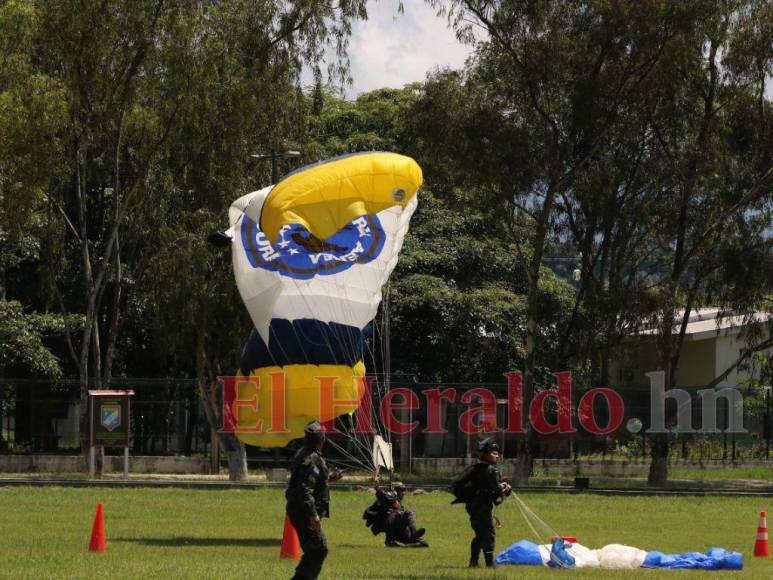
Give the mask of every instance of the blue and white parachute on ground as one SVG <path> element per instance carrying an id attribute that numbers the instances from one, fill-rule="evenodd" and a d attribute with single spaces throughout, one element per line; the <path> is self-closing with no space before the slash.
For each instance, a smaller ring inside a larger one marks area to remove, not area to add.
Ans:
<path id="1" fill-rule="evenodd" d="M 652 568 L 675 569 L 728 570 L 741 570 L 743 566 L 743 554 L 736 552 L 730 552 L 721 548 L 711 548 L 706 553 L 692 552 L 681 554 L 667 554 L 657 551 L 648 552 L 634 547 L 618 544 L 613 544 L 594 550 L 577 543 L 567 543 L 558 537 L 553 544 L 538 545 L 523 539 L 497 555 L 496 561 L 497 565 L 543 565 L 556 568 L 595 568 L 618 569 Z"/>

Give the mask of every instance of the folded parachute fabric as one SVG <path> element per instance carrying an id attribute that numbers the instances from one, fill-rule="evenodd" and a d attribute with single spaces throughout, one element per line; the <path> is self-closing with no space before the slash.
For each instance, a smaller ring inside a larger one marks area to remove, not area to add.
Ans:
<path id="1" fill-rule="evenodd" d="M 697 552 L 690 552 L 682 554 L 664 554 L 658 551 L 649 552 L 641 566 L 647 568 L 686 569 L 719 570 L 741 570 L 743 566 L 743 554 L 736 552 L 730 552 L 720 548 L 711 548 L 705 554 Z"/>
<path id="2" fill-rule="evenodd" d="M 721 548 L 712 548 L 705 553 L 692 552 L 676 555 L 669 555 L 656 551 L 647 552 L 634 547 L 618 544 L 611 544 L 598 549 L 591 549 L 577 543 L 567 543 L 558 538 L 553 544 L 538 545 L 523 539 L 497 555 L 496 561 L 497 565 L 544 565 L 557 568 L 575 567 L 580 568 L 630 569 L 639 568 L 690 569 L 715 570 L 741 570 L 743 566 L 743 555 L 737 552 L 729 552 Z"/>
<path id="3" fill-rule="evenodd" d="M 499 565 L 546 565 L 550 558 L 550 549 L 543 546 L 537 545 L 527 540 L 521 540 L 497 555 L 496 562 Z"/>

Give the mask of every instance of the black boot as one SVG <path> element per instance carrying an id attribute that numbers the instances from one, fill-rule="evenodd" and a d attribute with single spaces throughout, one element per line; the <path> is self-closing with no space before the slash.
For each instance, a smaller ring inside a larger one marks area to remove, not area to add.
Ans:
<path id="1" fill-rule="evenodd" d="M 480 549 L 477 545 L 477 543 L 474 539 L 471 545 L 471 552 L 470 559 L 468 567 L 475 568 L 479 566 L 479 561 Z"/>
<path id="2" fill-rule="evenodd" d="M 484 557 L 487 569 L 488 568 L 496 568 L 497 566 L 494 560 L 493 552 L 484 552 Z"/>

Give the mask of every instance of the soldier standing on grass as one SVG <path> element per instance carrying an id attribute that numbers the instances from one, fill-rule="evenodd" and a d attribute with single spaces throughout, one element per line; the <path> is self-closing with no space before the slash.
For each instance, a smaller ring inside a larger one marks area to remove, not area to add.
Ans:
<path id="1" fill-rule="evenodd" d="M 325 440 L 325 434 L 319 422 L 315 421 L 305 427 L 304 446 L 293 456 L 290 482 L 286 494 L 288 516 L 298 535 L 303 554 L 295 572 L 293 580 L 314 580 L 318 578 L 324 561 L 328 553 L 327 543 L 321 524 L 321 518 L 329 517 L 329 493 L 328 482 L 340 479 L 342 473 L 336 470 L 331 475 L 321 453 Z"/>
<path id="2" fill-rule="evenodd" d="M 471 543 L 471 549 L 469 567 L 478 567 L 480 551 L 483 551 L 486 567 L 494 567 L 495 529 L 494 520 L 492 512 L 495 505 L 501 504 L 505 496 L 510 495 L 511 487 L 507 482 L 503 482 L 496 466 L 500 462 L 499 446 L 489 439 L 483 439 L 479 445 L 482 460 L 469 470 L 468 480 L 469 494 L 463 499 L 470 518 L 470 523 L 475 535 Z"/>

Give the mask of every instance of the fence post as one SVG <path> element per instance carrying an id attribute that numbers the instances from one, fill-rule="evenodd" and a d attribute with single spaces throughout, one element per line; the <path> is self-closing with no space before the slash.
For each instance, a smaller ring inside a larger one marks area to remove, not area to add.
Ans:
<path id="1" fill-rule="evenodd" d="M 210 470 L 211 474 L 218 475 L 220 470 L 220 449 L 217 431 L 212 428 L 210 438 Z"/>

